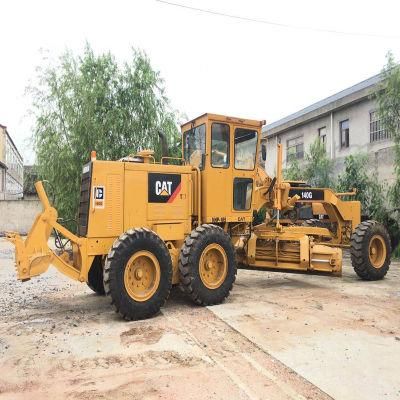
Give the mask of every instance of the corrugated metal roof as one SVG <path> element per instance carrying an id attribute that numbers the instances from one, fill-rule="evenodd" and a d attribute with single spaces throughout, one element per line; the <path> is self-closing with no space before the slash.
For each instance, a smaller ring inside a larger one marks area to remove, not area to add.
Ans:
<path id="1" fill-rule="evenodd" d="M 367 88 L 375 85 L 381 81 L 381 75 L 380 73 L 358 83 L 335 94 L 317 102 L 307 107 L 285 117 L 272 123 L 265 126 L 263 130 L 264 133 L 272 129 L 280 126 L 289 122 L 293 120 L 304 116 L 319 109 L 327 106 L 350 95 Z"/>

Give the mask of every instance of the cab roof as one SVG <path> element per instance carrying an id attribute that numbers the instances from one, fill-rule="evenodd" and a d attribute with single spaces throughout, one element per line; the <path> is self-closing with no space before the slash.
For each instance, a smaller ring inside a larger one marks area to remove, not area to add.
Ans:
<path id="1" fill-rule="evenodd" d="M 193 125 L 196 125 L 203 120 L 208 120 L 224 122 L 257 127 L 261 127 L 265 124 L 265 120 L 254 120 L 241 118 L 222 115 L 210 113 L 205 113 L 181 125 L 181 129 L 184 130 L 186 127 L 189 128 Z"/>

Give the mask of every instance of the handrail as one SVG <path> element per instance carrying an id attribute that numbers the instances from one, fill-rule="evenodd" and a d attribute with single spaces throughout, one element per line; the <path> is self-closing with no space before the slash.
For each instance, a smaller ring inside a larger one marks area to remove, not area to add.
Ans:
<path id="1" fill-rule="evenodd" d="M 198 197 L 197 201 L 198 205 L 197 209 L 198 215 L 198 226 L 202 225 L 201 224 L 201 217 L 202 219 L 201 212 L 201 175 L 200 170 L 198 167 L 194 166 L 192 166 L 192 170 L 196 171 L 197 175 L 197 183 L 198 189 L 197 193 Z"/>
<path id="2" fill-rule="evenodd" d="M 186 160 L 184 158 L 178 157 L 163 156 L 160 161 L 161 164 L 163 164 L 163 161 L 166 159 L 174 160 L 178 160 L 182 162 L 181 166 L 182 165 L 186 165 Z"/>

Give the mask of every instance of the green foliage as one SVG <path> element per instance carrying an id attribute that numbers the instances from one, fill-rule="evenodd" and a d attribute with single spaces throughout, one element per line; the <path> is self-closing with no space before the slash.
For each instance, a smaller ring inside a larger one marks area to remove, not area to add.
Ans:
<path id="1" fill-rule="evenodd" d="M 132 59 L 121 66 L 110 53 L 95 55 L 88 43 L 82 55 L 75 55 L 68 51 L 63 54 L 55 65 L 50 65 L 38 70 L 38 84 L 30 89 L 33 99 L 33 112 L 36 120 L 33 139 L 37 157 L 38 171 L 40 178 L 49 180 L 56 190 L 56 206 L 61 216 L 68 219 L 75 218 L 79 197 L 80 177 L 83 165 L 88 162 L 91 150 L 96 150 L 98 159 L 115 160 L 142 149 L 154 149 L 160 157 L 160 145 L 157 133 L 160 129 L 167 136 L 172 155 L 178 155 L 180 138 L 177 127 L 176 112 L 172 110 L 165 94 L 164 84 L 159 73 L 153 69 L 147 56 L 143 52 L 132 50 Z"/>
<path id="2" fill-rule="evenodd" d="M 400 245 L 398 245 L 394 250 L 392 254 L 392 257 L 398 259 L 400 259 Z"/>
<path id="3" fill-rule="evenodd" d="M 319 138 L 316 138 L 314 142 L 310 146 L 308 152 L 306 152 L 305 157 L 306 162 L 304 175 L 305 179 L 311 186 L 316 187 L 324 187 L 328 188 L 333 186 L 334 183 L 332 178 L 333 164 L 333 160 L 329 159 L 326 152 L 326 148 Z"/>
<path id="4" fill-rule="evenodd" d="M 262 207 L 261 209 L 257 211 L 255 209 L 253 212 L 253 225 L 257 225 L 262 223 L 265 221 L 266 215 L 266 211 L 267 213 L 266 207 Z"/>
<path id="5" fill-rule="evenodd" d="M 392 137 L 395 143 L 395 181 L 390 191 L 390 194 L 392 201 L 397 202 L 400 197 L 400 66 L 395 61 L 391 52 L 389 52 L 387 56 L 387 62 L 382 71 L 382 82 L 378 90 L 375 95 L 378 105 L 378 113 L 385 129 Z"/>
<path id="6" fill-rule="evenodd" d="M 395 144 L 394 149 L 394 171 L 395 179 L 393 184 L 388 191 L 390 208 L 394 210 L 399 208 L 400 190 L 400 65 L 396 63 L 390 51 L 387 56 L 387 61 L 382 71 L 382 81 L 378 90 L 375 94 L 375 99 L 378 105 L 378 113 L 385 129 L 389 133 L 393 139 Z M 389 218 L 389 230 L 391 230 L 392 236 L 397 236 L 397 240 L 400 241 L 400 212 L 392 212 Z"/>
<path id="7" fill-rule="evenodd" d="M 382 184 L 379 184 L 376 173 L 371 174 L 368 168 L 368 154 L 364 153 L 357 153 L 359 154 L 350 155 L 345 158 L 344 165 L 344 171 L 338 178 L 337 191 L 342 192 L 352 191 L 354 189 L 357 191 L 356 195 L 352 198 L 361 202 L 362 206 L 362 210 L 365 215 L 375 215 L 378 210 L 383 204 L 383 195 L 377 196 L 375 195 L 379 193 L 381 194 L 384 188 Z"/>
<path id="8" fill-rule="evenodd" d="M 368 154 L 362 153 L 350 155 L 345 158 L 345 167 L 343 173 L 339 175 L 338 182 L 337 191 L 342 192 L 350 191 L 356 188 L 357 194 L 352 198 L 361 202 L 362 210 L 362 214 L 369 219 L 373 219 L 378 221 L 385 225 L 391 237 L 393 250 L 397 246 L 400 233 L 398 222 L 396 219 L 396 214 L 392 209 L 389 196 L 390 188 L 385 182 L 380 182 L 377 175 L 376 171 L 370 171 Z"/>
<path id="9" fill-rule="evenodd" d="M 333 161 L 328 158 L 325 147 L 318 137 L 310 146 L 308 152 L 305 153 L 305 160 L 300 164 L 296 158 L 292 158 L 288 163 L 288 167 L 283 170 L 284 179 L 293 181 L 304 180 L 312 186 L 317 187 L 329 187 L 333 186 L 332 172 L 333 170 Z"/>
<path id="10" fill-rule="evenodd" d="M 298 158 L 292 158 L 289 162 L 289 166 L 283 170 L 283 173 L 284 179 L 291 181 L 295 181 L 302 180 L 303 178 L 298 160 L 296 159 Z"/>
<path id="11" fill-rule="evenodd" d="M 33 165 L 31 166 L 24 166 L 24 175 L 23 190 L 24 196 L 28 195 L 34 195 L 36 194 L 36 190 L 34 186 L 34 184 L 38 179 L 38 175 L 36 169 L 37 168 Z"/>
<path id="12" fill-rule="evenodd" d="M 378 105 L 378 112 L 381 119 L 383 120 L 385 128 L 392 136 L 396 142 L 400 142 L 400 128 L 399 124 L 400 118 L 400 66 L 395 61 L 391 51 L 387 55 L 387 62 L 381 73 L 382 77 L 382 81 L 379 88 L 375 95 Z"/>

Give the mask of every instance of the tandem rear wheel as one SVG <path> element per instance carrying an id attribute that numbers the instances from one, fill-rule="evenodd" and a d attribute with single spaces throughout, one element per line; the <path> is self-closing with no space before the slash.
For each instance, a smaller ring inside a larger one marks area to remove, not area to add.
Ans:
<path id="1" fill-rule="evenodd" d="M 172 266 L 170 254 L 165 244 L 157 234 L 146 228 L 139 228 L 129 230 L 120 236 L 114 243 L 107 256 L 104 269 L 104 284 L 106 295 L 111 296 L 111 302 L 115 307 L 116 311 L 126 320 L 136 320 L 150 317 L 158 313 L 168 297 L 172 286 Z"/>
<path id="2" fill-rule="evenodd" d="M 223 229 L 215 225 L 209 224 L 203 224 L 192 231 L 185 241 L 181 249 L 179 260 L 180 286 L 183 292 L 187 294 L 192 300 L 196 304 L 205 306 L 222 303 L 227 296 L 228 297 L 236 278 L 237 268 L 235 258 L 234 249 L 229 236 Z"/>

